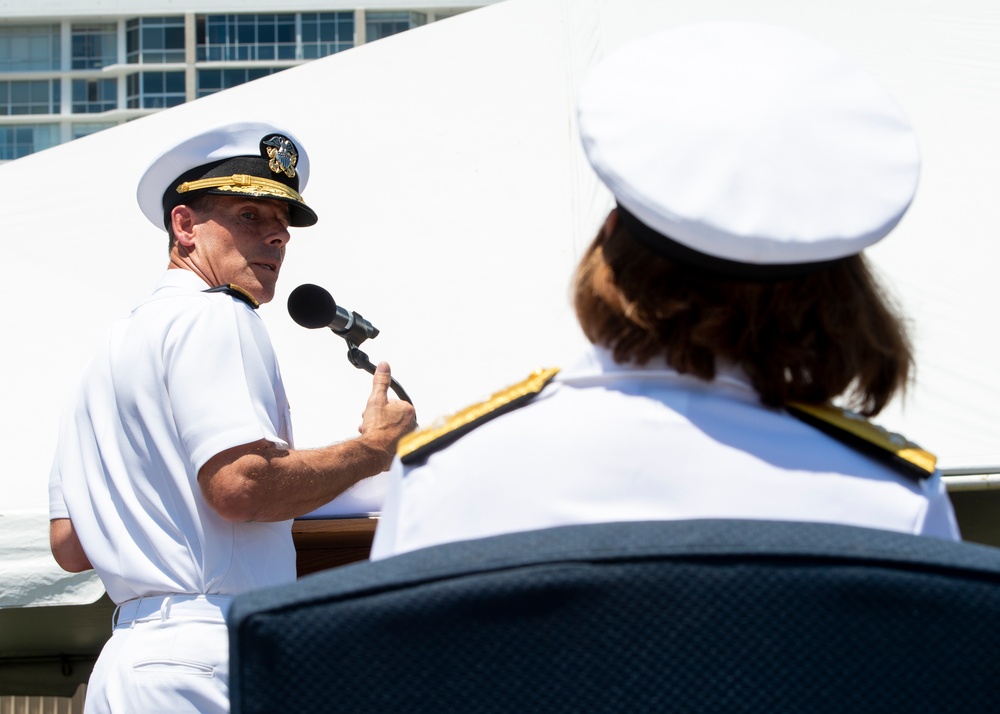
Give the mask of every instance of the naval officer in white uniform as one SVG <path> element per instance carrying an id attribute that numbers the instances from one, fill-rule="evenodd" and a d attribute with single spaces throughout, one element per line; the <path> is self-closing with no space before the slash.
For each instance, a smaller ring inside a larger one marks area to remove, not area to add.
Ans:
<path id="1" fill-rule="evenodd" d="M 316 450 L 294 450 L 289 408 L 274 351 L 256 308 L 272 299 L 292 227 L 312 226 L 318 218 L 301 196 L 309 175 L 309 161 L 298 140 L 284 129 L 251 120 L 208 129 L 169 148 L 153 161 L 139 183 L 137 197 L 146 217 L 169 236 L 169 266 L 152 294 L 112 327 L 64 415 L 50 481 L 51 543 L 56 562 L 71 571 L 95 568 L 117 606 L 112 633 L 90 677 L 86 713 L 170 714 L 228 712 L 228 634 L 224 618 L 233 595 L 295 580 L 296 567 L 290 520 L 324 505 L 357 482 L 389 468 L 399 438 L 415 426 L 412 406 L 386 396 L 391 380 L 387 364 L 378 365 L 359 437 Z"/>
<path id="2" fill-rule="evenodd" d="M 905 327 L 870 272 L 861 251 L 888 235 L 913 200 L 919 175 L 919 148 L 912 127 L 892 97 L 864 69 L 832 49 L 787 29 L 748 23 L 698 23 L 672 29 L 627 45 L 601 62 L 580 87 L 578 115 L 583 146 L 592 166 L 618 202 L 579 264 L 575 280 L 575 311 L 592 348 L 571 368 L 546 370 L 400 442 L 372 552 L 374 560 L 445 542 L 569 524 L 643 520 L 734 518 L 829 522 L 958 540 L 956 521 L 932 454 L 867 422 L 907 385 L 913 358 Z"/>

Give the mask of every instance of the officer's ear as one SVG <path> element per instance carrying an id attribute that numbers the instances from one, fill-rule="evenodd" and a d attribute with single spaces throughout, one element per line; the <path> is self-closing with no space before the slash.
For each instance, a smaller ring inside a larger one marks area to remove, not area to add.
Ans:
<path id="1" fill-rule="evenodd" d="M 178 244 L 186 248 L 190 248 L 194 246 L 195 228 L 198 222 L 196 212 L 191 207 L 182 204 L 173 208 L 170 215 L 171 225 L 173 233 Z"/>

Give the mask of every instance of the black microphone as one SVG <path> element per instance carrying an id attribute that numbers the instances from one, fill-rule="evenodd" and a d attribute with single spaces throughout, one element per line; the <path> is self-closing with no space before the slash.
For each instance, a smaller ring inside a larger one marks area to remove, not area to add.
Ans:
<path id="1" fill-rule="evenodd" d="M 328 291 L 319 286 L 311 284 L 303 284 L 294 289 L 289 296 L 287 303 L 288 311 L 293 320 L 301 326 L 311 329 L 327 327 L 355 346 L 359 345 L 367 339 L 373 339 L 379 334 L 379 330 L 357 313 L 349 311 L 338 305 Z"/>
<path id="2" fill-rule="evenodd" d="M 303 284 L 294 289 L 289 296 L 287 303 L 288 312 L 294 321 L 301 326 L 311 329 L 328 327 L 335 333 L 344 338 L 348 345 L 348 359 L 352 365 L 375 375 L 376 367 L 357 346 L 367 339 L 374 339 L 380 331 L 356 312 L 350 312 L 336 304 L 330 293 L 320 286 L 309 284 Z M 390 377 L 390 386 L 400 399 L 412 403 L 411 399 L 395 378 Z"/>

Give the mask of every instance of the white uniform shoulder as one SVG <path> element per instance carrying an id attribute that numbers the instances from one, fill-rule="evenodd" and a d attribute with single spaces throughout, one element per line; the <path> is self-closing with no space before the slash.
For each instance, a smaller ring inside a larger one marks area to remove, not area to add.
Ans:
<path id="1" fill-rule="evenodd" d="M 441 449 L 482 424 L 494 418 L 526 404 L 538 394 L 560 371 L 557 367 L 537 370 L 524 380 L 495 393 L 488 399 L 465 408 L 447 418 L 442 422 L 409 434 L 400 441 L 397 452 L 401 462 L 408 465 L 421 460 L 435 451 Z"/>

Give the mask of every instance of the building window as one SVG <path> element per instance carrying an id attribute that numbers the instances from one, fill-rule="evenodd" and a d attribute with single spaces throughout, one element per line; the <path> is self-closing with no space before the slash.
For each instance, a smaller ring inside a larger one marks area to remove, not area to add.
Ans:
<path id="1" fill-rule="evenodd" d="M 128 64 L 144 64 L 181 63 L 185 61 L 184 17 L 146 17 L 129 20 L 126 25 L 126 53 Z"/>
<path id="2" fill-rule="evenodd" d="M 0 81 L 0 115 L 58 114 L 60 110 L 60 85 L 59 80 L 32 80 L 30 81 Z"/>
<path id="3" fill-rule="evenodd" d="M 60 46 L 60 27 L 56 24 L 49 25 L 25 26 L 12 25 L 0 27 L 0 71 L 14 72 L 18 71 L 59 70 L 61 61 Z"/>
<path id="4" fill-rule="evenodd" d="M 158 109 L 172 107 L 185 103 L 185 73 L 181 72 L 143 72 L 127 76 L 127 107 L 131 109 Z"/>
<path id="5" fill-rule="evenodd" d="M 214 15 L 200 16 L 197 20 L 197 61 L 251 61 L 296 60 L 296 31 L 294 14 L 248 14 L 244 15 Z"/>
<path id="6" fill-rule="evenodd" d="M 100 79 L 98 80 L 72 80 L 72 110 L 73 114 L 82 113 L 98 113 L 117 109 L 117 79 Z"/>
<path id="7" fill-rule="evenodd" d="M 305 13 L 301 14 L 302 32 L 302 59 L 309 60 L 327 56 L 354 47 L 354 12 L 334 12 L 332 13 Z"/>
<path id="8" fill-rule="evenodd" d="M 202 97 L 281 71 L 281 68 L 247 68 L 243 69 L 209 69 L 199 70 L 197 76 L 197 98 Z"/>
<path id="9" fill-rule="evenodd" d="M 371 42 L 426 24 L 426 15 L 422 13 L 410 12 L 366 12 L 366 41 Z"/>
<path id="10" fill-rule="evenodd" d="M 13 160 L 54 146 L 59 143 L 59 126 L 54 124 L 45 124 L 43 125 L 12 125 L 0 126 L 0 160 Z"/>
<path id="11" fill-rule="evenodd" d="M 77 139 L 116 126 L 115 122 L 108 122 L 106 123 L 74 123 L 72 127 L 72 139 Z"/>
<path id="12" fill-rule="evenodd" d="M 96 24 L 94 25 L 72 25 L 72 69 L 97 69 L 117 63 L 117 28 L 115 24 Z"/>

